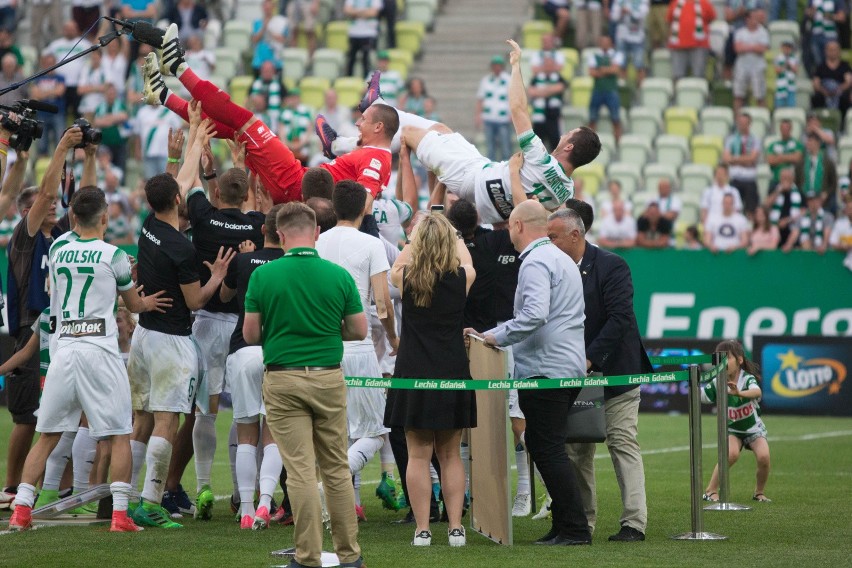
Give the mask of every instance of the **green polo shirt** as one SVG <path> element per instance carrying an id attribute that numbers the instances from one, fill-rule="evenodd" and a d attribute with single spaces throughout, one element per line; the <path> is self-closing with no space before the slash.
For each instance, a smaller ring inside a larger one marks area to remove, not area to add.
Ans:
<path id="1" fill-rule="evenodd" d="M 262 321 L 262 344 L 265 364 L 285 366 L 331 366 L 340 364 L 343 354 L 341 323 L 345 316 L 363 312 L 358 289 L 352 277 L 344 268 L 320 258 L 314 248 L 292 248 L 282 257 L 257 268 L 250 277 L 245 300 L 245 313 L 260 313 Z"/>
<path id="2" fill-rule="evenodd" d="M 793 137 L 785 141 L 779 139 L 766 146 L 766 153 L 770 155 L 782 155 L 800 151 L 804 157 L 804 145 Z M 781 170 L 791 167 L 791 164 L 783 164 L 770 167 L 772 172 L 772 183 L 778 183 Z"/>

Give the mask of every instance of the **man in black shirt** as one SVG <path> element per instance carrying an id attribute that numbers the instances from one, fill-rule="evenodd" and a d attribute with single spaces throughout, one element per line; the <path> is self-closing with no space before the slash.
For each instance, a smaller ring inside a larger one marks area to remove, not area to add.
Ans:
<path id="1" fill-rule="evenodd" d="M 646 210 L 643 214 L 637 221 L 637 235 L 636 246 L 644 248 L 668 248 L 673 227 L 672 222 L 662 216 L 659 205 L 657 201 L 652 201 L 648 203 Z"/>
<path id="2" fill-rule="evenodd" d="M 191 336 L 191 311 L 203 308 L 219 287 L 236 252 L 220 247 L 213 262 L 204 262 L 211 275 L 202 288 L 196 261 L 196 252 L 192 245 L 179 231 L 178 208 L 182 201 L 179 182 L 200 185 L 197 172 L 201 149 L 194 146 L 191 132 L 189 153 L 177 181 L 168 174 L 157 175 L 148 180 L 145 187 L 146 197 L 152 212 L 144 222 L 139 240 L 138 261 L 139 282 L 148 294 L 166 290 L 165 296 L 173 299 L 173 306 L 164 313 L 152 312 L 143 314 L 135 331 L 128 363 L 133 405 L 136 415 L 132 440 L 137 444 L 147 444 L 146 475 L 141 503 L 134 510 L 132 516 L 136 523 L 145 526 L 177 528 L 182 525 L 172 522 L 167 512 L 160 506 L 171 457 L 172 443 L 176 437 L 179 414 L 191 411 L 199 379 L 198 350 Z M 139 472 L 141 461 L 134 459 L 134 471 Z M 199 134 L 199 143 L 206 142 L 206 132 Z"/>

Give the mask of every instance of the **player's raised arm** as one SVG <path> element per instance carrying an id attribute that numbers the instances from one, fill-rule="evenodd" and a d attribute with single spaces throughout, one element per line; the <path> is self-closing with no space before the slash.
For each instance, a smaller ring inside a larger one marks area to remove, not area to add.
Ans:
<path id="1" fill-rule="evenodd" d="M 509 87 L 509 103 L 512 121 L 515 129 L 516 134 L 520 135 L 531 130 L 532 126 L 531 118 L 529 114 L 527 97 L 520 68 L 521 53 L 521 49 L 515 41 L 510 39 L 506 41 L 511 47 L 510 55 L 511 75 Z"/>
<path id="2" fill-rule="evenodd" d="M 190 135 L 190 140 L 185 159 L 181 167 L 176 180 L 179 184 L 181 193 L 184 198 L 193 187 L 202 187 L 200 176 L 200 160 L 205 146 L 209 141 L 215 130 L 215 125 L 209 119 L 205 119 L 198 128 L 194 137 Z"/>

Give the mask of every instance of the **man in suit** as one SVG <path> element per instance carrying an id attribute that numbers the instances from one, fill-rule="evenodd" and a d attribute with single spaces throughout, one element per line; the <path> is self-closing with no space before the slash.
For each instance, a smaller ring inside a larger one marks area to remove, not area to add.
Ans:
<path id="1" fill-rule="evenodd" d="M 594 220 L 590 205 L 571 198 L 566 204 L 567 209 L 554 212 L 548 219 L 548 235 L 556 246 L 571 257 L 580 269 L 584 289 L 586 362 L 587 371 L 600 371 L 605 376 L 652 372 L 652 368 L 641 340 L 633 307 L 633 286 L 629 267 L 620 256 L 586 242 L 585 235 Z M 625 387 L 605 387 L 606 442 L 614 466 L 622 497 L 621 530 L 608 538 L 612 541 L 632 542 L 644 540 L 647 518 L 644 469 L 637 437 L 640 393 L 638 385 Z M 569 444 L 569 455 L 577 470 L 590 530 L 594 530 L 596 515 L 596 502 L 594 464 L 595 443 Z"/>

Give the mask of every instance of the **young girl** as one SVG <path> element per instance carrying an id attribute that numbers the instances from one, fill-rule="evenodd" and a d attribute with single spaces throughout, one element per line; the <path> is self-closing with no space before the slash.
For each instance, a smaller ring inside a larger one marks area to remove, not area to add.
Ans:
<path id="1" fill-rule="evenodd" d="M 118 335 L 119 349 L 126 366 L 129 354 L 132 336 L 136 326 L 136 321 L 132 314 L 124 305 L 118 307 L 116 314 L 116 320 L 118 331 Z"/>
<path id="2" fill-rule="evenodd" d="M 770 455 L 766 435 L 766 428 L 760 417 L 760 409 L 758 403 L 761 396 L 761 390 L 758 384 L 759 376 L 757 366 L 751 361 L 745 358 L 743 347 L 738 340 L 725 340 L 716 347 L 716 351 L 726 353 L 728 358 L 727 363 L 728 419 L 729 466 L 733 466 L 737 461 L 743 448 L 753 451 L 757 461 L 756 484 L 753 500 L 763 502 L 771 502 L 763 493 L 770 469 Z M 704 495 L 706 501 L 718 501 L 719 482 L 717 465 Z M 703 402 L 715 402 L 717 391 L 716 380 L 707 384 L 702 391 Z"/>

